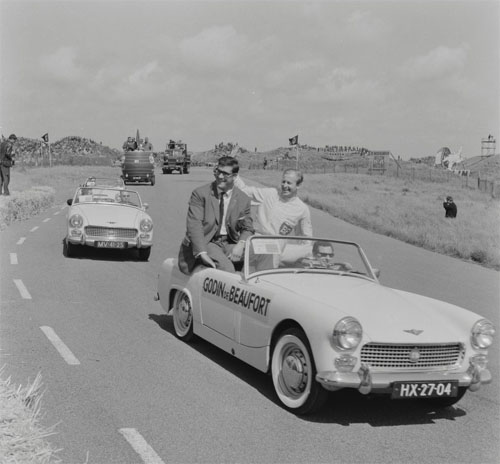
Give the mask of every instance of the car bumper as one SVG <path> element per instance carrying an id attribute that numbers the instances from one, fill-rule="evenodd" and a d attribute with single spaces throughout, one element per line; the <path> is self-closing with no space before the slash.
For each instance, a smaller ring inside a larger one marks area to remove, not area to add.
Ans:
<path id="1" fill-rule="evenodd" d="M 107 242 L 113 244 L 124 243 L 123 249 L 134 248 L 148 248 L 152 246 L 152 235 L 148 233 L 149 237 L 139 237 L 132 239 L 111 239 L 108 237 L 91 237 L 91 238 L 83 236 L 79 237 L 71 236 L 67 236 L 66 240 L 70 243 L 74 245 L 83 245 L 91 247 L 98 247 L 98 242 Z M 120 248 L 111 245 L 111 246 L 102 248 Z"/>
<path id="2" fill-rule="evenodd" d="M 326 389 L 332 391 L 347 388 L 358 389 L 362 394 L 375 393 L 391 393 L 393 382 L 457 381 L 459 387 L 464 387 L 469 388 L 472 392 L 478 390 L 482 384 L 490 383 L 492 379 L 491 372 L 487 369 L 481 369 L 471 363 L 466 372 L 446 371 L 406 372 L 372 372 L 368 367 L 363 365 L 358 371 L 354 372 L 324 371 L 317 373 L 316 380 Z"/>

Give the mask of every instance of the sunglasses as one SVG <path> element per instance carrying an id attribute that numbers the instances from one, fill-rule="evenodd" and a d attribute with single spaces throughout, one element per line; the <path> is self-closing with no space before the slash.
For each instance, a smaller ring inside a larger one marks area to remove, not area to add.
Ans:
<path id="1" fill-rule="evenodd" d="M 217 177 L 221 176 L 221 175 L 226 179 L 234 175 L 234 173 L 228 173 L 217 168 L 215 168 L 214 171 L 214 175 Z"/>
<path id="2" fill-rule="evenodd" d="M 328 253 L 323 252 L 320 252 L 316 253 L 320 256 L 325 257 L 333 257 L 334 255 L 334 253 L 332 252 L 326 252 Z"/>

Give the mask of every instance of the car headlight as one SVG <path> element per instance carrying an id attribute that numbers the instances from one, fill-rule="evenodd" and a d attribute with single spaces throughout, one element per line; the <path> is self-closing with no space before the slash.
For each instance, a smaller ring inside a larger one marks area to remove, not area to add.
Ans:
<path id="1" fill-rule="evenodd" d="M 474 324 L 471 331 L 471 342 L 473 347 L 477 349 L 485 349 L 491 346 L 495 332 L 495 328 L 491 322 L 485 319 L 481 319 Z"/>
<path id="2" fill-rule="evenodd" d="M 336 348 L 343 350 L 350 350 L 356 348 L 361 341 L 363 332 L 361 324 L 353 317 L 345 317 L 336 324 L 333 331 L 333 342 Z"/>
<path id="3" fill-rule="evenodd" d="M 81 228 L 83 225 L 83 220 L 82 216 L 78 214 L 73 214 L 69 219 L 69 225 L 72 227 L 77 228 Z"/>
<path id="4" fill-rule="evenodd" d="M 150 232 L 153 228 L 153 224 L 151 220 L 149 219 L 142 219 L 140 223 L 140 230 L 143 232 Z"/>

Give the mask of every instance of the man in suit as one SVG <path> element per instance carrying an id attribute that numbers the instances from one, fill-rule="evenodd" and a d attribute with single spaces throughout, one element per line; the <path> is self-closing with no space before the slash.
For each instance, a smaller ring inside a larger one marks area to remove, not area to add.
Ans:
<path id="1" fill-rule="evenodd" d="M 238 188 L 234 186 L 234 180 L 240 168 L 238 162 L 234 157 L 226 156 L 219 159 L 217 167 L 214 169 L 215 181 L 194 190 L 191 195 L 187 216 L 187 230 L 186 235 L 181 245 L 178 264 L 181 271 L 186 274 L 190 274 L 196 265 L 200 264 L 230 272 L 235 272 L 234 262 L 241 262 L 244 250 L 245 240 L 254 233 L 250 201 L 249 197 Z"/>

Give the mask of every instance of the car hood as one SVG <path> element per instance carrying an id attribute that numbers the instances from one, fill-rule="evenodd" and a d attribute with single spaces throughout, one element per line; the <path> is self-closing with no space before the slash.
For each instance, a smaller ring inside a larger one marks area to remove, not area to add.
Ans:
<path id="1" fill-rule="evenodd" d="M 274 286 L 282 287 L 295 304 L 302 304 L 309 311 L 316 307 L 323 317 L 325 312 L 334 319 L 330 323 L 334 323 L 344 316 L 354 316 L 362 324 L 364 333 L 373 341 L 400 343 L 452 342 L 469 335 L 469 330 L 480 316 L 460 307 L 441 301 L 415 294 L 393 289 L 363 278 L 348 276 L 336 276 L 325 274 L 310 274 L 300 273 L 295 275 L 281 274 L 261 276 L 261 279 Z M 423 331 L 418 334 L 407 331 Z"/>
<path id="2" fill-rule="evenodd" d="M 79 213 L 85 218 L 87 224 L 104 226 L 109 227 L 131 227 L 139 220 L 139 216 L 144 215 L 143 211 L 136 207 L 120 204 L 81 204 L 83 205 L 73 206 L 70 214 Z"/>

